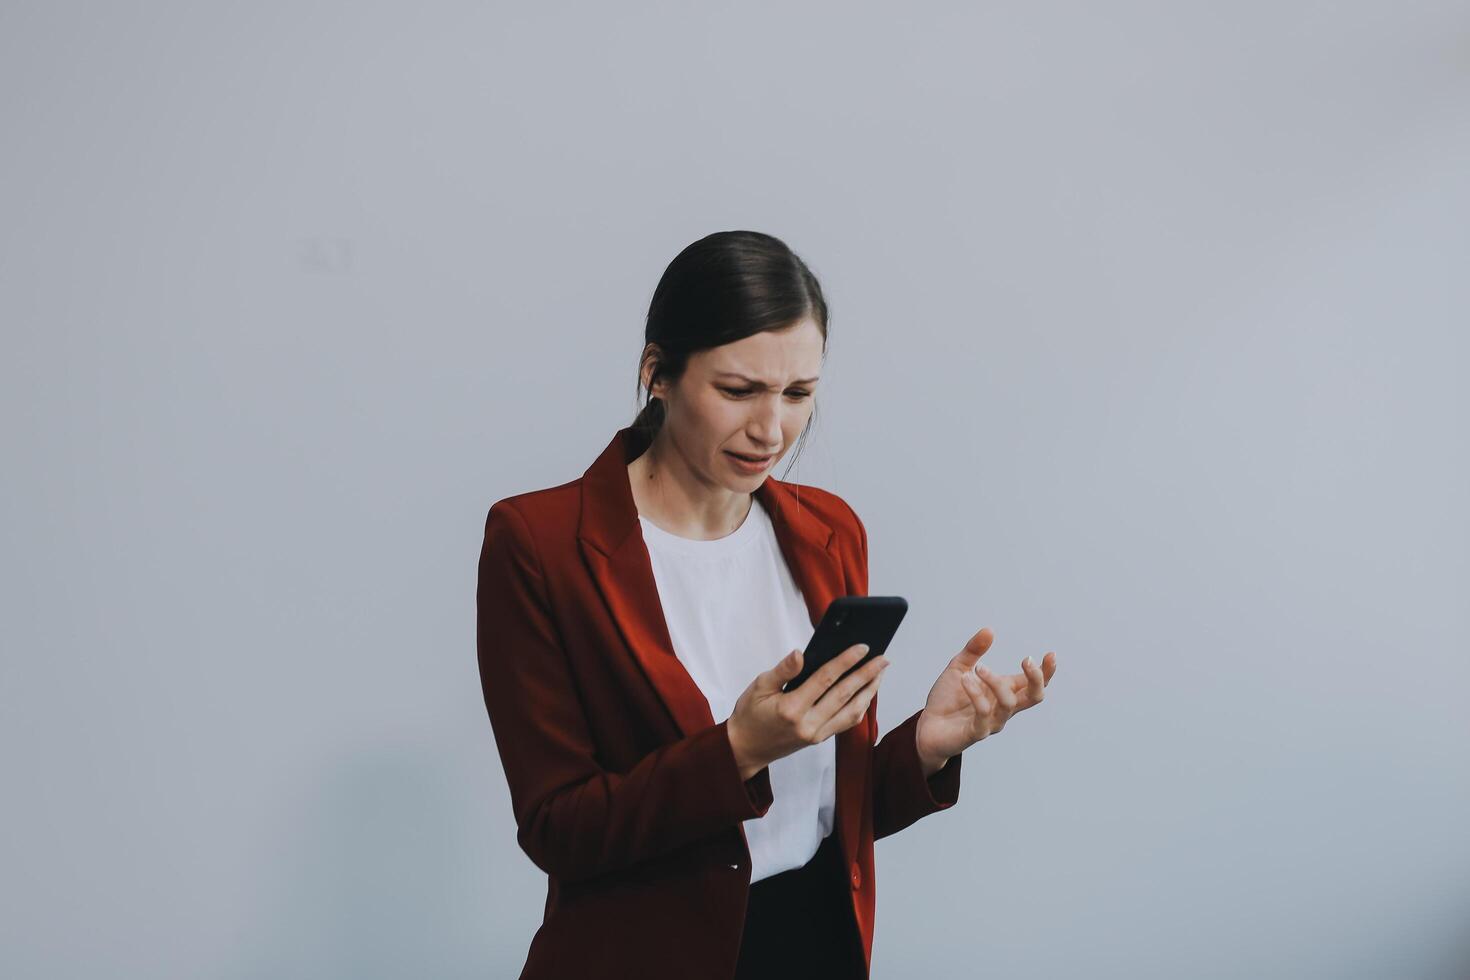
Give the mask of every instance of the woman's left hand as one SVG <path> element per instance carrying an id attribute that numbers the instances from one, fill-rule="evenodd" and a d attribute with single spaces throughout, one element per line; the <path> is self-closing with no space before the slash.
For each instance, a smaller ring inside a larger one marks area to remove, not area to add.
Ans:
<path id="1" fill-rule="evenodd" d="M 990 647 L 994 638 L 993 632 L 986 626 L 974 635 L 943 671 L 933 686 L 918 720 L 916 732 L 917 747 L 927 775 L 972 744 L 1000 731 L 1013 715 L 1042 701 L 1045 688 L 1056 671 L 1056 654 L 1048 651 L 1039 666 L 1028 656 L 1022 662 L 1022 674 L 998 675 L 979 663 L 979 659 Z"/>

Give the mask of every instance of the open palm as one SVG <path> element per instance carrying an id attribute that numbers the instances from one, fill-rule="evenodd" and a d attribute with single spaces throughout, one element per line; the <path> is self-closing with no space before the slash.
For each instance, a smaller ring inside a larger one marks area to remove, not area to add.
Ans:
<path id="1" fill-rule="evenodd" d="M 987 626 L 978 631 L 952 659 L 931 688 L 916 730 L 916 740 L 920 756 L 938 764 L 961 752 L 970 745 L 1001 730 L 1012 715 L 1041 702 L 1046 686 L 1056 671 L 1056 654 L 1048 651 L 1038 666 L 1028 655 L 1022 662 L 1022 673 L 1000 676 L 978 662 L 994 641 L 993 631 Z"/>

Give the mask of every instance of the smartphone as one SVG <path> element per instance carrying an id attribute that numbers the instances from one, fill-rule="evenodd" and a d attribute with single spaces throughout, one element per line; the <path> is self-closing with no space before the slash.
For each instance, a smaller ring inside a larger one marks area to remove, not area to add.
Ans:
<path id="1" fill-rule="evenodd" d="M 907 610 L 906 599 L 896 596 L 842 596 L 831 601 L 804 651 L 802 671 L 782 687 L 783 693 L 796 689 L 826 663 L 854 645 L 865 642 L 869 647 L 868 654 L 847 672 L 856 670 L 874 658 L 884 654 Z"/>

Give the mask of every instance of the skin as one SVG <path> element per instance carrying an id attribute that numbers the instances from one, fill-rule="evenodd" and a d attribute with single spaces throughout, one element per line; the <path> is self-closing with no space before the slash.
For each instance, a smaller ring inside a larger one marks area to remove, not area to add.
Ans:
<path id="1" fill-rule="evenodd" d="M 722 538 L 741 526 L 754 502 L 753 493 L 798 438 L 810 420 L 816 389 L 824 355 L 823 337 L 817 324 L 808 317 L 783 330 L 764 332 L 690 356 L 685 373 L 674 384 L 661 378 L 650 391 L 665 402 L 665 421 L 647 450 L 627 466 L 637 511 L 658 526 L 682 537 L 704 540 Z M 778 664 L 757 676 L 737 701 L 726 727 L 741 777 L 748 780 L 771 762 L 845 730 L 863 720 L 889 660 L 879 656 L 846 678 L 841 676 L 868 652 L 861 643 L 828 662 L 796 690 L 783 693 L 780 688 L 800 671 L 802 650 L 792 650 Z M 951 660 L 931 688 L 916 729 L 916 746 L 926 778 L 968 746 L 1000 731 L 1013 715 L 1040 702 L 1056 667 L 1056 655 L 1048 651 L 1039 666 L 1025 657 L 1020 674 L 999 676 L 978 662 L 994 642 L 988 626 L 979 630 Z M 745 473 L 728 458 L 726 450 L 752 455 L 773 453 L 772 461 L 759 473 Z M 643 384 L 650 385 L 653 364 L 643 365 Z"/>
<path id="2" fill-rule="evenodd" d="M 675 385 L 661 378 L 650 393 L 664 400 L 666 419 L 648 449 L 627 466 L 638 512 L 661 528 L 684 537 L 705 540 L 724 537 L 740 526 L 754 502 L 753 494 L 805 428 L 811 416 L 816 384 L 800 385 L 794 381 L 820 377 L 824 341 L 816 323 L 807 318 L 781 332 L 764 332 L 690 356 L 686 370 Z M 771 465 L 758 474 L 744 473 L 725 456 L 727 450 L 753 455 L 776 453 Z M 736 395 L 754 387 L 723 371 L 771 383 L 775 389 Z M 654 365 L 644 364 L 642 381 L 647 388 Z"/>
<path id="3" fill-rule="evenodd" d="M 1001 731 L 1008 720 L 1017 713 L 1041 702 L 1046 688 L 1055 673 L 1057 660 L 1054 652 L 1047 652 L 1038 666 L 1028 655 L 1021 661 L 1022 673 L 1007 675 L 997 674 L 978 661 L 991 647 L 995 636 L 989 627 L 984 627 L 972 636 L 959 653 L 954 656 L 931 688 L 917 725 L 916 744 L 926 777 L 943 767 L 950 758 L 976 742 Z"/>

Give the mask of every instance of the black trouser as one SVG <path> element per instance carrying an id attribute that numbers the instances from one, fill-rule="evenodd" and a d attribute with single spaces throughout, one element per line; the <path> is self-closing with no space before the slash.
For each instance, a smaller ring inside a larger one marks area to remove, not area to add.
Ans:
<path id="1" fill-rule="evenodd" d="M 809 863 L 754 882 L 750 888 L 736 980 L 775 980 L 786 977 L 809 977 L 824 980 L 864 980 L 868 977 L 857 923 L 853 912 L 849 881 L 835 831 L 826 837 Z"/>

